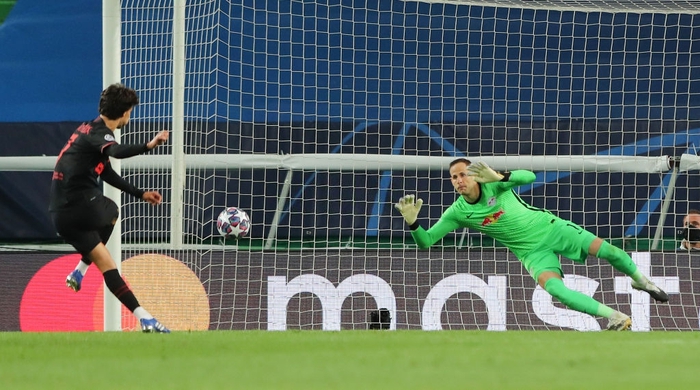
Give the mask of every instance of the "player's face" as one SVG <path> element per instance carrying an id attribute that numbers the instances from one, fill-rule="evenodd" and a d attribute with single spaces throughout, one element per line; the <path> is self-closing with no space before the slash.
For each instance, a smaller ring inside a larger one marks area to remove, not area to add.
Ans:
<path id="1" fill-rule="evenodd" d="M 122 128 L 128 124 L 130 119 L 130 115 L 132 111 L 133 107 L 132 107 L 124 113 L 124 114 L 119 120 L 117 124 L 117 128 Z"/>
<path id="2" fill-rule="evenodd" d="M 696 214 L 689 214 L 684 218 L 683 222 L 683 226 L 685 227 L 689 227 L 700 228 L 700 215 Z"/>
<path id="3" fill-rule="evenodd" d="M 692 227 L 700 230 L 700 215 L 696 214 L 689 214 L 684 217 L 683 222 L 683 227 Z M 686 247 L 695 248 L 700 248 L 700 242 L 688 242 L 684 239 L 683 241 L 686 241 Z"/>
<path id="4" fill-rule="evenodd" d="M 457 193 L 461 195 L 467 195 L 476 183 L 472 177 L 467 174 L 467 164 L 461 162 L 454 165 L 449 169 L 450 173 L 451 181 Z"/>

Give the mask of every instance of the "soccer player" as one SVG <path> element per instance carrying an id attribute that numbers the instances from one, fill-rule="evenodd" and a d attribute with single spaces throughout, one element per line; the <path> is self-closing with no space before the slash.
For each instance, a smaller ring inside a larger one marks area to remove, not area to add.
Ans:
<path id="1" fill-rule="evenodd" d="M 167 141 L 169 135 L 168 131 L 161 131 L 149 142 L 144 144 L 122 145 L 115 142 L 114 131 L 128 124 L 133 107 L 140 102 L 135 91 L 120 84 L 112 84 L 102 92 L 99 103 L 99 117 L 78 127 L 69 139 L 59 154 L 53 174 L 49 209 L 57 232 L 82 255 L 82 259 L 66 279 L 66 285 L 76 292 L 80 290 L 82 280 L 90 264 L 94 263 L 103 275 L 106 286 L 138 319 L 144 332 L 170 333 L 171 332 L 142 307 L 119 273 L 115 262 L 105 246 L 113 230 L 119 211 L 115 203 L 103 195 L 99 179 L 137 198 L 154 205 L 161 203 L 162 197 L 157 191 L 144 191 L 127 182 L 112 169 L 109 158 L 125 158 L 144 153 Z"/>
<path id="2" fill-rule="evenodd" d="M 700 250 L 700 210 L 694 209 L 690 209 L 683 220 L 683 229 L 679 231 L 678 238 L 682 239 L 679 249 L 684 250 Z"/>
<path id="3" fill-rule="evenodd" d="M 596 316 L 601 316 L 608 319 L 607 330 L 627 330 L 631 328 L 630 317 L 603 304 L 580 292 L 569 289 L 563 284 L 563 274 L 558 254 L 583 264 L 589 254 L 606 260 L 616 269 L 632 278 L 632 288 L 648 292 L 655 300 L 663 302 L 668 301 L 668 295 L 641 273 L 626 252 L 608 243 L 569 221 L 559 218 L 547 210 L 535 208 L 525 203 L 511 188 L 534 182 L 535 174 L 525 169 L 502 173 L 496 172 L 483 162 L 471 163 L 468 159 L 460 158 L 450 162 L 449 169 L 452 184 L 460 196 L 443 214 L 439 220 L 426 231 L 417 223 L 417 216 L 424 201 L 412 195 L 403 196 L 395 206 L 410 227 L 412 235 L 419 248 L 428 248 L 450 232 L 461 227 L 467 227 L 481 232 L 497 240 L 510 249 L 540 286 L 570 309 Z"/>

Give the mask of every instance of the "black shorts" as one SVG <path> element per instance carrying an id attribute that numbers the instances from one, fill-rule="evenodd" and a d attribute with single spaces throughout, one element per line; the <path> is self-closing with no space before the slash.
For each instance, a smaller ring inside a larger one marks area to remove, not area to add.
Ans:
<path id="1" fill-rule="evenodd" d="M 81 255 L 86 256 L 99 244 L 102 243 L 99 231 L 111 225 L 114 220 L 118 217 L 119 213 L 117 205 L 111 200 L 101 195 L 95 195 L 88 199 L 84 199 L 78 202 L 74 202 L 68 207 L 64 209 L 51 211 L 51 215 L 58 234 L 77 250 Z"/>

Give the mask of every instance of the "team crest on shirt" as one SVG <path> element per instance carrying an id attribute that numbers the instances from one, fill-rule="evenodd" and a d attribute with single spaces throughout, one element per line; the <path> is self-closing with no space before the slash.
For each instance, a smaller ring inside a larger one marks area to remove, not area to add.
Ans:
<path id="1" fill-rule="evenodd" d="M 110 135 L 111 134 L 106 134 L 104 137 L 105 140 L 109 142 L 111 142 L 115 141 L 115 140 L 114 136 Z"/>
<path id="2" fill-rule="evenodd" d="M 503 209 L 500 209 L 499 211 L 495 213 L 484 218 L 484 219 L 481 224 L 482 227 L 490 225 L 497 222 L 504 213 L 505 213 Z"/>
<path id="3" fill-rule="evenodd" d="M 496 203 L 496 198 L 494 197 L 490 197 L 492 198 L 489 198 L 487 203 L 489 207 L 490 206 L 494 206 Z"/>

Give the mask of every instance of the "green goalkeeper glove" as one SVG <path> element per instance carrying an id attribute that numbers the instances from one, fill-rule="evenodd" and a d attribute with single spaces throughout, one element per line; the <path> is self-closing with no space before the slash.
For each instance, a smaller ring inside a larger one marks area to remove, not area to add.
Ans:
<path id="1" fill-rule="evenodd" d="M 416 222 L 418 214 L 423 203 L 423 199 L 415 199 L 415 195 L 407 195 L 401 198 L 400 198 L 397 204 L 395 204 L 395 208 L 401 213 L 408 225 L 411 225 Z"/>
<path id="2" fill-rule="evenodd" d="M 469 165 L 467 169 L 468 170 L 467 174 L 472 177 L 476 182 L 483 183 L 488 183 L 501 181 L 505 177 L 491 168 L 484 162 L 477 162 Z"/>

